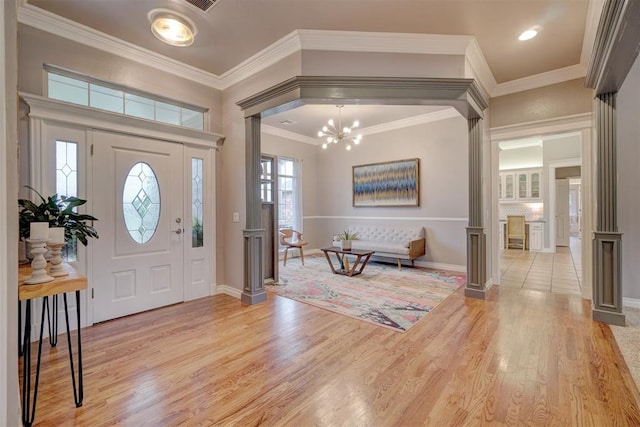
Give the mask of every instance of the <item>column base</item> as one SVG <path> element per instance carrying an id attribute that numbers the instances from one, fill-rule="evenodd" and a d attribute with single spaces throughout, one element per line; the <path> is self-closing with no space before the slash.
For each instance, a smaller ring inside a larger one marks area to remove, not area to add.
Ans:
<path id="1" fill-rule="evenodd" d="M 243 304 L 252 305 L 264 302 L 267 298 L 266 292 L 265 292 L 253 294 L 244 293 L 244 291 L 241 295 L 241 301 Z"/>
<path id="2" fill-rule="evenodd" d="M 626 319 L 624 314 L 620 313 L 596 309 L 592 309 L 592 320 L 609 324 L 620 326 L 626 326 Z"/>
<path id="3" fill-rule="evenodd" d="M 466 287 L 464 291 L 465 298 L 466 297 L 477 299 L 484 300 L 486 299 L 486 293 L 487 293 L 486 289 L 478 289 L 467 287 Z"/>
<path id="4" fill-rule="evenodd" d="M 465 289 L 465 296 L 484 300 L 486 297 L 486 238 L 483 227 L 467 227 L 467 279 Z"/>

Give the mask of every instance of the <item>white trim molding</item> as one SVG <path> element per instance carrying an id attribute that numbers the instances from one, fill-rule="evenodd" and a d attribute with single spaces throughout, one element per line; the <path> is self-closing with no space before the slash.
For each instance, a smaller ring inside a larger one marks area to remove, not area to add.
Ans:
<path id="1" fill-rule="evenodd" d="M 320 145 L 321 142 L 318 141 L 318 138 L 314 138 L 310 137 L 297 133 L 274 127 L 263 123 L 261 126 L 261 132 L 272 135 L 312 145 Z"/>
<path id="2" fill-rule="evenodd" d="M 576 64 L 570 66 L 533 75 L 499 84 L 495 88 L 491 95 L 493 97 L 497 97 L 509 94 L 551 85 L 567 81 L 585 77 L 587 70 L 587 65 L 581 64 Z"/>
<path id="3" fill-rule="evenodd" d="M 27 93 L 19 93 L 20 98 L 29 105 L 29 117 L 47 120 L 83 125 L 95 129 L 100 129 L 134 135 L 156 138 L 160 140 L 189 144 L 217 149 L 224 140 L 223 135 L 183 127 L 175 126 L 125 115 L 55 100 Z"/>
<path id="4" fill-rule="evenodd" d="M 401 53 L 443 55 L 460 55 L 465 57 L 465 77 L 471 77 L 477 80 L 485 96 L 493 97 L 549 85 L 585 76 L 602 6 L 602 0 L 591 0 L 585 27 L 580 63 L 554 70 L 498 84 L 475 37 L 468 35 L 419 34 L 297 29 L 219 76 L 164 56 L 44 10 L 22 1 L 18 9 L 18 22 L 55 35 L 102 50 L 216 89 L 223 90 L 301 50 Z"/>
<path id="5" fill-rule="evenodd" d="M 222 89 L 219 77 L 215 75 L 165 56 L 156 53 L 133 44 L 109 35 L 34 6 L 27 3 L 21 3 L 18 12 L 18 22 L 35 28 L 106 52 L 135 61 L 144 65 L 176 75 L 213 88 Z"/>
<path id="6" fill-rule="evenodd" d="M 333 220 L 337 219 L 346 220 L 378 220 L 401 221 L 419 221 L 442 222 L 468 222 L 468 218 L 444 217 L 374 217 L 352 216 L 304 216 L 303 220 L 322 220 L 329 219 Z"/>
<path id="7" fill-rule="evenodd" d="M 361 128 L 359 133 L 366 136 L 390 131 L 429 123 L 458 117 L 463 118 L 456 109 L 450 107 L 441 110 L 416 116 L 364 128 Z M 313 138 L 297 133 L 285 130 L 268 125 L 262 124 L 261 131 L 268 134 L 285 138 L 296 141 L 313 145 L 320 145 L 325 141 L 318 138 Z"/>
<path id="8" fill-rule="evenodd" d="M 490 128 L 489 131 L 492 142 L 546 135 L 575 132 L 580 129 L 591 128 L 593 119 L 592 113 L 583 113 L 574 115 L 513 125 Z"/>
<path id="9" fill-rule="evenodd" d="M 625 307 L 638 308 L 640 309 L 640 299 L 633 298 L 623 297 L 623 306 Z"/>
<path id="10" fill-rule="evenodd" d="M 218 285 L 217 287 L 216 285 L 214 292 L 211 293 L 215 295 L 220 294 L 224 294 L 235 298 L 239 300 L 241 299 L 242 291 L 228 285 Z"/>

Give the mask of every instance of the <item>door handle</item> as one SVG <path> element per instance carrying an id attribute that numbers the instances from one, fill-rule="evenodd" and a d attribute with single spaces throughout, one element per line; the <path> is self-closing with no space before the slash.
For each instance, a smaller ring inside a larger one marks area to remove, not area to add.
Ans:
<path id="1" fill-rule="evenodd" d="M 182 234 L 183 230 L 181 229 L 176 229 L 178 230 L 174 230 L 173 232 L 179 235 Z"/>

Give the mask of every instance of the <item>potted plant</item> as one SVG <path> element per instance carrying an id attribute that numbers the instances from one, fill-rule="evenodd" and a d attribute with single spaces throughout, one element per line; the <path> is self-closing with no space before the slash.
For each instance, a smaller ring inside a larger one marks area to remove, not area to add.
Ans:
<path id="1" fill-rule="evenodd" d="M 340 241 L 340 246 L 342 250 L 351 250 L 352 244 L 352 240 L 356 240 L 357 238 L 357 233 L 352 233 L 347 230 L 344 231 L 338 235 L 338 237 Z"/>
<path id="2" fill-rule="evenodd" d="M 19 215 L 19 234 L 21 241 L 29 238 L 31 222 L 48 222 L 50 227 L 64 227 L 65 241 L 70 242 L 76 239 L 86 246 L 88 242 L 88 238 L 99 238 L 97 231 L 88 221 L 98 221 L 93 215 L 79 213 L 75 211 L 77 207 L 84 205 L 87 201 L 76 197 L 60 196 L 57 194 L 50 196 L 46 199 L 37 191 L 28 185 L 27 187 L 39 196 L 39 204 L 28 199 L 19 199 L 18 204 L 20 208 Z"/>

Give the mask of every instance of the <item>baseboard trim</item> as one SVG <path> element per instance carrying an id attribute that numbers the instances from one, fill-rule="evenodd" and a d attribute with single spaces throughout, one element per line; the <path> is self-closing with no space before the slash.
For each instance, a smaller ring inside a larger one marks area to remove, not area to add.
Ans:
<path id="1" fill-rule="evenodd" d="M 640 308 L 640 299 L 630 298 L 623 297 L 623 306 L 626 306 L 634 308 Z"/>
<path id="2" fill-rule="evenodd" d="M 460 265 L 434 262 L 417 260 L 416 259 L 415 264 L 417 266 L 434 269 L 450 271 L 461 272 L 466 272 L 466 265 Z M 375 252 L 372 258 L 373 260 L 387 262 L 397 264 L 397 258 L 387 257 L 380 257 L 375 255 Z M 313 249 L 305 250 L 306 255 L 318 254 L 322 254 L 321 249 Z M 409 266 L 406 264 L 411 262 L 410 260 L 402 259 L 403 263 L 403 267 Z"/>
<path id="3" fill-rule="evenodd" d="M 241 299 L 242 291 L 227 285 L 217 285 L 214 294 L 223 294 L 228 295 L 235 298 L 239 300 Z"/>
<path id="4" fill-rule="evenodd" d="M 415 263 L 417 266 L 434 269 L 443 270 L 449 271 L 462 272 L 466 273 L 466 265 L 458 265 L 452 264 L 440 263 L 425 261 L 416 261 Z"/>

